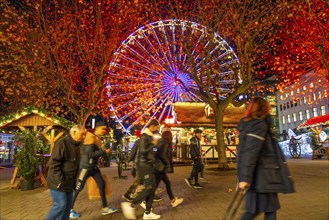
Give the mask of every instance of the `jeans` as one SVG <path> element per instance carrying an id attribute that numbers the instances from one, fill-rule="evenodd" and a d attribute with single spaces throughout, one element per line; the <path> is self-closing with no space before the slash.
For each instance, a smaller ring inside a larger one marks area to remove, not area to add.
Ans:
<path id="1" fill-rule="evenodd" d="M 134 198 L 132 202 L 133 206 L 135 206 L 139 204 L 144 201 L 146 201 L 146 208 L 145 212 L 147 213 L 151 212 L 154 196 L 156 188 L 156 180 L 154 172 L 154 168 L 152 166 L 146 165 L 145 166 L 141 165 L 143 166 L 138 166 L 137 169 L 138 174 L 136 175 L 140 175 L 141 180 L 142 184 L 143 182 L 144 188 L 142 191 L 138 193 L 136 198 Z"/>
<path id="2" fill-rule="evenodd" d="M 57 220 L 55 219 L 64 220 L 68 220 L 69 218 L 71 206 L 72 202 L 73 194 L 72 192 L 62 192 L 57 190 L 51 189 L 50 188 L 50 193 L 52 200 L 53 205 L 52 206 L 46 218 L 46 220 Z"/>

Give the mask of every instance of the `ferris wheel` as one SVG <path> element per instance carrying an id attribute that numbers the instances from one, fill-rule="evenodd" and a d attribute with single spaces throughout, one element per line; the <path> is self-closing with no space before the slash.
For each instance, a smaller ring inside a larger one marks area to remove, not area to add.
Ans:
<path id="1" fill-rule="evenodd" d="M 209 92 L 215 96 L 213 89 L 216 87 L 220 94 L 220 99 L 225 99 L 226 96 L 234 90 L 235 82 L 242 83 L 240 73 L 233 72 L 233 68 L 239 64 L 239 60 L 234 52 L 227 42 L 216 33 L 209 33 L 206 27 L 190 21 L 170 19 L 150 23 L 140 28 L 131 34 L 122 43 L 115 53 L 108 72 L 109 76 L 109 80 L 107 85 L 108 91 L 108 95 L 112 104 L 110 109 L 113 111 L 117 121 L 122 122 L 129 120 L 130 125 L 124 129 L 130 130 L 134 125 L 145 125 L 152 118 L 156 118 L 161 121 L 172 114 L 173 103 L 180 101 L 195 102 L 203 102 L 197 93 L 198 87 L 190 75 L 192 71 L 206 81 L 209 77 L 201 75 L 204 70 L 205 66 L 214 69 L 214 74 L 210 76 L 216 84 L 209 87 Z M 206 56 L 204 51 L 208 51 Z"/>

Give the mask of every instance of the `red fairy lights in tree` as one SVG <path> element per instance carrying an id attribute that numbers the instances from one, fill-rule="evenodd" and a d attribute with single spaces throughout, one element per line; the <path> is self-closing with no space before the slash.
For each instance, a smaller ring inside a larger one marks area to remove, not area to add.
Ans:
<path id="1" fill-rule="evenodd" d="M 286 85 L 297 81 L 300 75 L 313 71 L 323 74 L 329 80 L 329 37 L 329 5 L 328 1 L 322 0 L 306 0 L 304 1 L 289 1 L 288 11 L 286 16 L 282 23 L 279 24 L 272 46 L 273 48 L 272 55 L 267 57 L 269 66 L 272 70 L 276 72 L 281 79 L 282 82 L 278 89 L 284 88 Z"/>

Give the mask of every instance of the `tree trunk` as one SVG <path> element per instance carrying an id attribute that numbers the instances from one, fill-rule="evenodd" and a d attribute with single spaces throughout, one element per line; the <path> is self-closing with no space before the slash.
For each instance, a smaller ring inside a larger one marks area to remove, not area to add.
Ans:
<path id="1" fill-rule="evenodd" d="M 82 114 L 78 116 L 78 120 L 77 123 L 83 125 L 85 128 L 86 122 L 87 120 L 90 115 L 91 114 L 86 114 L 82 113 Z"/>
<path id="2" fill-rule="evenodd" d="M 217 108 L 214 112 L 216 127 L 216 137 L 217 141 L 218 159 L 218 168 L 221 169 L 225 169 L 229 168 L 226 156 L 226 148 L 224 140 L 223 118 L 223 112 L 224 110 L 220 108 Z"/>

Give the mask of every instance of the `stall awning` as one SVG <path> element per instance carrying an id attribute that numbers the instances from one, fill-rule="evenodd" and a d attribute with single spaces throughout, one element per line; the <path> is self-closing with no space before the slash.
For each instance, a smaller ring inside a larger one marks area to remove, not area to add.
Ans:
<path id="1" fill-rule="evenodd" d="M 175 102 L 174 107 L 174 111 L 177 118 L 178 124 L 169 124 L 166 126 L 179 127 L 215 127 L 215 119 L 212 117 L 207 117 L 205 109 L 206 104 L 204 103 Z M 225 110 L 223 114 L 223 127 L 236 127 L 239 120 L 244 114 L 246 109 L 245 105 L 238 107 L 234 107 L 231 103 Z"/>
<path id="2" fill-rule="evenodd" d="M 329 114 L 321 116 L 311 118 L 305 121 L 300 125 L 297 127 L 300 129 L 302 128 L 306 128 L 318 126 L 329 126 Z"/>

